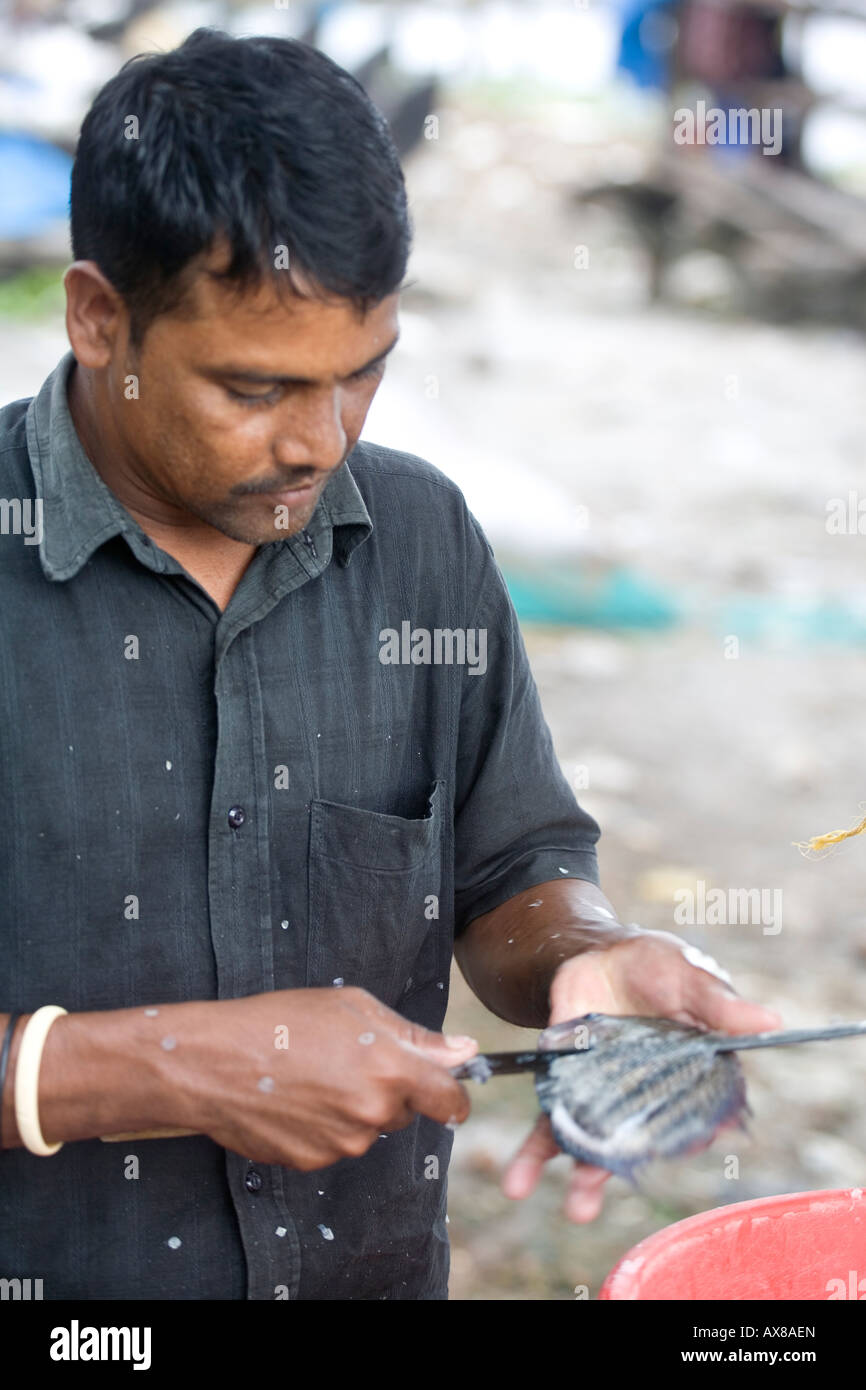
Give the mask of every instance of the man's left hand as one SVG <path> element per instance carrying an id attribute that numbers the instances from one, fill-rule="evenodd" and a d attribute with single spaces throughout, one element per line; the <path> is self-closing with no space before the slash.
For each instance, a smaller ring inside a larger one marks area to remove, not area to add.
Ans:
<path id="1" fill-rule="evenodd" d="M 558 1046 L 562 1038 L 554 1026 L 589 1013 L 666 1017 L 693 1026 L 722 1030 L 733 1034 L 768 1030 L 782 1025 L 778 1013 L 741 998 L 715 971 L 718 965 L 672 933 L 648 930 L 601 950 L 588 950 L 565 961 L 555 972 L 550 989 L 551 1009 L 548 1028 L 539 1038 L 539 1048 Z M 535 1189 L 545 1163 L 559 1153 L 546 1115 L 542 1116 L 508 1167 L 503 1180 L 504 1193 L 515 1200 L 527 1197 Z M 574 1166 L 565 1208 L 567 1218 L 578 1223 L 590 1222 L 598 1216 L 603 1203 L 603 1184 L 610 1175 L 607 1170 L 578 1162 Z"/>

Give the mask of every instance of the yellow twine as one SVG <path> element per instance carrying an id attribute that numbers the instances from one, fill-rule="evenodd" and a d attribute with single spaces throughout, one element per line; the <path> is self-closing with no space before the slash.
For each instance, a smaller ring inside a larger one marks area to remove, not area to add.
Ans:
<path id="1" fill-rule="evenodd" d="M 808 842 L 793 842 L 804 854 L 813 851 L 817 852 L 831 847 L 845 840 L 859 835 L 866 832 L 866 815 L 857 824 L 845 830 L 840 830 L 813 837 Z"/>

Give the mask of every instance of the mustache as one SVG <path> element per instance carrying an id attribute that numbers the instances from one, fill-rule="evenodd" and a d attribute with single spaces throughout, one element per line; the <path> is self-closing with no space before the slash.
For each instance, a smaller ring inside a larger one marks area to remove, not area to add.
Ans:
<path id="1" fill-rule="evenodd" d="M 314 482 L 323 475 L 320 470 L 312 469 L 303 469 L 288 476 L 282 476 L 274 480 L 267 480 L 263 482 L 238 485 L 231 489 L 231 495 L 261 494 L 279 492 L 294 488 L 299 488 Z"/>

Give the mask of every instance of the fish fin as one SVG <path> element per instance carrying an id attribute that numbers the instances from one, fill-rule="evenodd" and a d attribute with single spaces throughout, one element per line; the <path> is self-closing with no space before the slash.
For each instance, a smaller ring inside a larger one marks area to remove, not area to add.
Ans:
<path id="1" fill-rule="evenodd" d="M 634 1160 L 615 1154 L 615 1144 L 621 1137 L 621 1132 L 603 1139 L 585 1130 L 561 1101 L 555 1104 L 549 1113 L 552 1132 L 557 1143 L 563 1151 L 580 1161 L 602 1168 L 629 1181 L 636 1167 L 647 1160 L 643 1155 Z"/>

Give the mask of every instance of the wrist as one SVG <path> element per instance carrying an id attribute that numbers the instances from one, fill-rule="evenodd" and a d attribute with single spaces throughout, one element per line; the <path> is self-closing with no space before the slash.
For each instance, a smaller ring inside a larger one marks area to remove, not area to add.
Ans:
<path id="1" fill-rule="evenodd" d="M 648 934 L 645 929 L 635 924 L 623 924 L 617 921 L 607 923 L 599 929 L 592 927 L 582 920 L 562 929 L 557 945 L 561 957 L 552 968 L 548 977 L 548 1001 L 552 1009 L 555 1004 L 555 995 L 558 984 L 572 973 L 576 961 L 580 960 L 585 970 L 591 962 L 606 974 L 616 962 L 622 948 L 630 946 L 634 940 Z"/>
<path id="2" fill-rule="evenodd" d="M 46 1038 L 39 1078 L 39 1111 L 42 1133 L 47 1143 L 97 1138 L 110 1133 L 182 1125 L 180 1097 L 173 1085 L 169 1054 L 159 1043 L 176 1028 L 187 1005 L 160 1006 L 152 1016 L 145 1008 L 68 1014 L 56 1020 Z"/>
<path id="3" fill-rule="evenodd" d="M 157 1016 L 147 1016 L 144 1040 L 164 1122 L 173 1127 L 203 1134 L 208 1132 L 219 1098 L 219 1088 L 215 1083 L 219 1063 L 217 1053 L 222 1036 L 221 1030 L 214 1027 L 214 1010 L 224 1008 L 227 1001 L 193 1001 L 182 1004 L 160 1008 Z"/>

